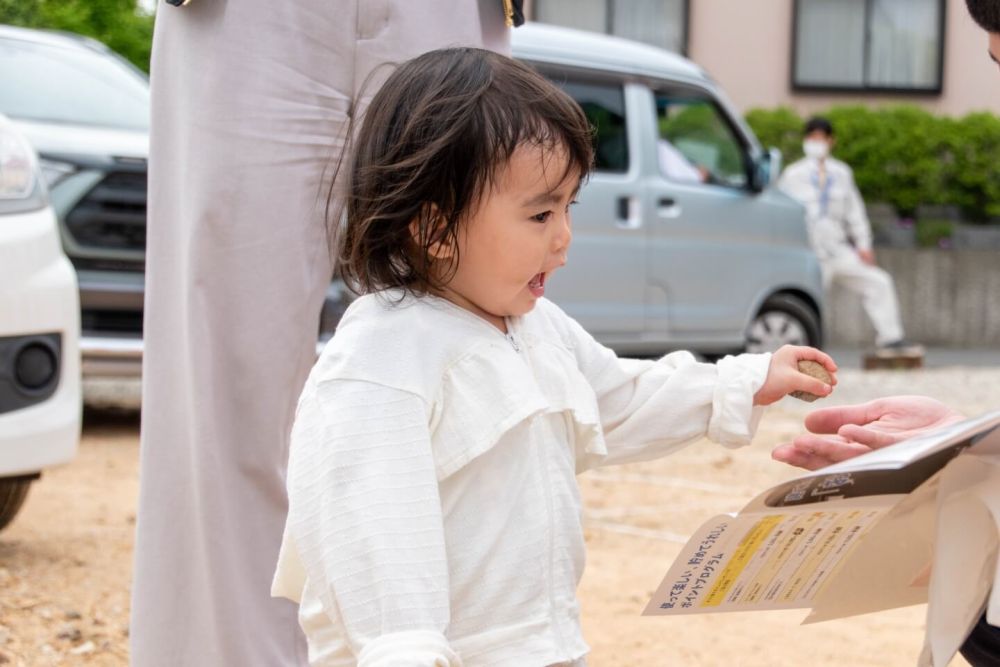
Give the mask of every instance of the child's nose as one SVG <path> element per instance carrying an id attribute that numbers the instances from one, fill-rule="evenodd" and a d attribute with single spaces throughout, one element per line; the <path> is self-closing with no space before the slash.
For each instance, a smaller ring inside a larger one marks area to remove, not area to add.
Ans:
<path id="1" fill-rule="evenodd" d="M 562 221 L 556 232 L 553 240 L 554 246 L 554 250 L 557 254 L 566 253 L 572 241 L 571 216 L 567 213 L 562 217 Z"/>

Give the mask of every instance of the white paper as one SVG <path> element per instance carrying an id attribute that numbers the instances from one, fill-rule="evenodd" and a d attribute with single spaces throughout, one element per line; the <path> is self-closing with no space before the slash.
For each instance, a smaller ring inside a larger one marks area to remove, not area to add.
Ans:
<path id="1" fill-rule="evenodd" d="M 809 608 L 836 568 L 865 532 L 888 512 L 887 508 L 867 498 L 831 506 L 793 508 L 778 512 L 718 516 L 705 523 L 686 545 L 647 606 L 644 615 L 655 615 L 774 609 Z"/>
<path id="2" fill-rule="evenodd" d="M 948 465 L 958 457 L 995 456 L 1000 476 L 1000 429 L 999 411 L 867 454 L 778 485 L 756 496 L 736 515 L 717 515 L 703 524 L 685 545 L 648 603 L 644 615 L 662 615 L 802 608 L 813 610 L 805 622 L 814 622 L 928 601 L 928 572 L 932 563 L 956 550 L 937 543 L 938 488 Z M 983 577 L 970 589 L 976 616 L 981 608 Z M 946 575 L 935 568 L 929 589 Z M 954 641 L 952 632 L 940 645 L 949 647 Z M 996 610 L 1000 616 L 1000 594 Z"/>

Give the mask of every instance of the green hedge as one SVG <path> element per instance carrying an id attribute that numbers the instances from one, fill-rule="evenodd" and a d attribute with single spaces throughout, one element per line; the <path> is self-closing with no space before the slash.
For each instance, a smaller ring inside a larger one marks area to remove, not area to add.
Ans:
<path id="1" fill-rule="evenodd" d="M 948 205 L 958 207 L 966 221 L 981 222 L 1000 220 L 1000 118 L 990 113 L 975 113 L 959 118 L 936 116 L 912 104 L 874 109 L 862 106 L 838 106 L 823 113 L 834 125 L 837 141 L 833 155 L 853 167 L 858 186 L 866 200 L 887 202 L 893 205 L 901 216 L 912 217 L 919 205 Z M 791 109 L 779 108 L 772 110 L 755 109 L 747 113 L 746 118 L 763 145 L 781 148 L 787 164 L 802 157 L 801 141 L 804 119 Z"/>

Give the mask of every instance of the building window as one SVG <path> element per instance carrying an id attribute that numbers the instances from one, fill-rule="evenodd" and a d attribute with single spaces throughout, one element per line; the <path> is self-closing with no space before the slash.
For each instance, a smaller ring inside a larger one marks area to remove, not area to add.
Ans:
<path id="1" fill-rule="evenodd" d="M 688 5 L 690 0 L 534 0 L 533 17 L 536 21 L 589 31 L 609 34 L 645 43 L 678 53 L 685 53 L 687 45 Z"/>
<path id="2" fill-rule="evenodd" d="M 795 0 L 794 55 L 792 70 L 792 86 L 800 90 L 830 90 L 941 93 L 945 11 L 944 0 Z"/>

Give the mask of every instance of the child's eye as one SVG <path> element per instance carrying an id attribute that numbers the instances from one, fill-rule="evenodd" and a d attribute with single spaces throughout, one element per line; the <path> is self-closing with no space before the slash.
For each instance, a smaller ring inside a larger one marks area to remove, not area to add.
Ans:
<path id="1" fill-rule="evenodd" d="M 568 213 L 569 208 L 574 205 L 578 203 L 578 200 L 574 199 L 575 200 L 570 201 L 566 208 L 566 209 Z"/>
<path id="2" fill-rule="evenodd" d="M 553 213 L 550 210 L 545 212 L 541 213 L 531 216 L 531 219 L 537 222 L 541 223 L 545 223 Z"/>

